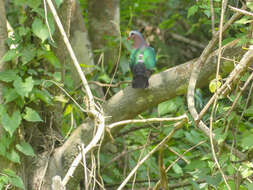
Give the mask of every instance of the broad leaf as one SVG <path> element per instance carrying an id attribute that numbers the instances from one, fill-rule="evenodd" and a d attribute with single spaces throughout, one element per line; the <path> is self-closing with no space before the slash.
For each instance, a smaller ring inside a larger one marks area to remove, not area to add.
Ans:
<path id="1" fill-rule="evenodd" d="M 170 100 L 163 102 L 158 105 L 158 111 L 161 116 L 169 113 L 175 113 L 178 109 L 179 107 L 183 105 L 183 99 L 181 97 L 178 97 L 174 98 Z"/>
<path id="2" fill-rule="evenodd" d="M 31 44 L 23 48 L 22 53 L 22 55 L 21 60 L 23 64 L 25 64 L 32 60 L 36 55 L 36 49 L 34 45 Z"/>
<path id="3" fill-rule="evenodd" d="M 23 189 L 24 189 L 24 185 L 22 179 L 18 176 L 17 176 L 15 172 L 9 169 L 6 169 L 2 172 L 7 175 L 10 183 L 11 184 L 16 187 Z"/>
<path id="4" fill-rule="evenodd" d="M 11 115 L 13 116 L 9 116 L 6 112 L 2 114 L 1 121 L 1 123 L 6 131 L 10 134 L 11 137 L 15 131 L 19 126 L 21 122 L 21 115 L 19 111 L 17 110 Z"/>
<path id="5" fill-rule="evenodd" d="M 187 19 L 188 18 L 193 15 L 198 11 L 198 6 L 196 5 L 193 6 L 188 9 Z"/>
<path id="6" fill-rule="evenodd" d="M 12 60 L 18 57 L 19 55 L 20 57 L 20 53 L 18 53 L 16 49 L 12 49 L 8 51 L 7 51 L 5 55 L 4 55 L 0 61 L 0 63 L 3 62 L 7 62 Z"/>
<path id="7" fill-rule="evenodd" d="M 28 143 L 24 141 L 20 142 L 22 143 L 16 145 L 16 147 L 19 151 L 28 156 L 35 156 L 34 150 L 33 150 L 32 146 Z"/>
<path id="8" fill-rule="evenodd" d="M 6 154 L 6 157 L 11 161 L 15 163 L 19 163 L 20 165 L 21 161 L 20 163 L 20 158 L 17 152 L 16 152 L 13 148 L 11 152 Z"/>
<path id="9" fill-rule="evenodd" d="M 38 122 L 43 121 L 39 115 L 36 111 L 28 107 L 26 107 L 25 110 L 26 113 L 25 114 L 23 117 L 25 120 L 32 122 Z"/>
<path id="10" fill-rule="evenodd" d="M 3 97 L 5 101 L 5 103 L 6 103 L 10 102 L 14 100 L 18 97 L 19 97 L 19 96 L 16 91 L 16 90 L 12 88 L 6 88 L 8 87 L 4 88 L 3 93 Z"/>
<path id="11" fill-rule="evenodd" d="M 34 84 L 34 79 L 33 81 L 32 77 L 29 77 L 25 79 L 25 82 L 22 82 L 22 80 L 19 76 L 14 82 L 14 87 L 19 95 L 23 98 L 26 97 L 28 97 L 29 92 L 31 92 L 33 88 Z"/>
<path id="12" fill-rule="evenodd" d="M 48 27 L 47 29 L 46 25 L 44 25 L 41 19 L 37 18 L 36 17 L 32 25 L 32 30 L 34 34 L 42 40 L 42 44 L 49 36 Z"/>
<path id="13" fill-rule="evenodd" d="M 10 82 L 16 80 L 18 78 L 17 73 L 17 71 L 15 70 L 7 70 L 0 72 L 0 80 L 6 82 Z"/>

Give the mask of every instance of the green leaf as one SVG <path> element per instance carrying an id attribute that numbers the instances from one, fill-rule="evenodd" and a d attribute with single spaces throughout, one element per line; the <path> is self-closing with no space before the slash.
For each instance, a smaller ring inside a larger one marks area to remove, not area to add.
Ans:
<path id="1" fill-rule="evenodd" d="M 252 105 L 247 109 L 245 110 L 244 115 L 250 117 L 252 117 L 253 115 L 253 105 Z"/>
<path id="2" fill-rule="evenodd" d="M 17 177 L 13 177 L 9 178 L 10 182 L 10 184 L 11 184 L 16 187 L 23 189 L 25 189 L 24 184 L 22 180 L 19 176 L 15 176 Z"/>
<path id="3" fill-rule="evenodd" d="M 54 79 L 58 82 L 62 81 L 61 80 L 61 72 L 55 72 L 53 75 Z"/>
<path id="4" fill-rule="evenodd" d="M 53 52 L 49 51 L 48 51 L 43 55 L 45 59 L 49 61 L 49 63 L 51 63 L 54 67 L 58 69 L 62 67 L 61 66 L 60 63 L 58 59 Z"/>
<path id="5" fill-rule="evenodd" d="M 24 141 L 20 142 L 22 143 L 16 145 L 16 147 L 19 151 L 28 156 L 35 156 L 34 150 L 33 150 L 32 146 L 28 143 Z"/>
<path id="6" fill-rule="evenodd" d="M 19 126 L 21 122 L 21 115 L 19 111 L 20 110 L 16 110 L 12 115 L 13 116 L 9 116 L 6 112 L 2 114 L 1 121 L 2 124 L 4 128 L 8 133 L 9 131 L 10 136 L 12 136 L 15 131 Z"/>
<path id="7" fill-rule="evenodd" d="M 49 92 L 45 90 L 41 90 L 35 89 L 34 92 L 35 96 L 41 100 L 45 103 L 48 104 L 52 104 L 52 96 Z"/>
<path id="8" fill-rule="evenodd" d="M 9 169 L 6 169 L 2 172 L 7 175 L 8 175 L 8 178 L 11 184 L 16 187 L 24 189 L 24 185 L 22 179 L 18 176 L 17 176 L 15 172 Z"/>
<path id="9" fill-rule="evenodd" d="M 10 82 L 16 80 L 18 78 L 17 73 L 17 71 L 15 70 L 7 70 L 0 72 L 0 80 L 6 82 Z"/>
<path id="10" fill-rule="evenodd" d="M 188 18 L 193 15 L 198 11 L 198 6 L 196 5 L 193 6 L 188 9 L 187 19 Z"/>
<path id="11" fill-rule="evenodd" d="M 5 55 L 4 55 L 0 61 L 0 63 L 3 62 L 7 62 L 12 60 L 20 56 L 20 52 L 19 54 L 16 49 L 10 49 L 12 50 L 8 50 Z"/>
<path id="12" fill-rule="evenodd" d="M 16 91 L 16 90 L 12 88 L 7 88 L 7 87 L 3 89 L 3 97 L 5 101 L 5 103 L 6 103 L 10 102 L 14 100 L 18 97 L 19 97 L 19 96 Z"/>
<path id="13" fill-rule="evenodd" d="M 25 64 L 31 61 L 36 55 L 36 49 L 34 45 L 30 44 L 29 45 L 23 48 L 22 51 L 22 55 L 21 60 L 23 64 Z"/>
<path id="14" fill-rule="evenodd" d="M 33 88 L 34 84 L 34 79 L 33 81 L 32 77 L 29 77 L 25 79 L 25 82 L 22 82 L 22 80 L 19 76 L 14 82 L 13 84 L 15 89 L 16 89 L 17 92 L 22 98 L 27 97 L 28 97 L 29 92 L 31 92 Z"/>
<path id="15" fill-rule="evenodd" d="M 175 173 L 179 174 L 183 174 L 183 171 L 181 167 L 176 163 L 172 166 L 172 168 L 175 172 Z"/>
<path id="16" fill-rule="evenodd" d="M 25 120 L 32 122 L 38 122 L 43 121 L 39 115 L 36 111 L 28 107 L 26 107 L 25 110 L 26 113 L 25 114 L 23 117 Z"/>
<path id="17" fill-rule="evenodd" d="M 55 0 L 55 2 L 58 9 L 63 2 L 63 0 Z"/>
<path id="18" fill-rule="evenodd" d="M 170 100 L 163 102 L 158 105 L 158 111 L 161 116 L 166 114 L 169 113 L 175 113 L 178 109 L 179 107 L 183 105 L 183 99 L 181 97 L 177 97 L 175 98 L 174 98 Z"/>
<path id="19" fill-rule="evenodd" d="M 42 44 L 49 36 L 48 27 L 47 29 L 46 25 L 44 25 L 41 19 L 37 18 L 36 17 L 32 25 L 32 30 L 34 34 L 42 40 Z"/>
<path id="20" fill-rule="evenodd" d="M 109 76 L 105 73 L 101 75 L 97 78 L 103 82 L 108 83 L 110 83 L 111 80 Z"/>
<path id="21" fill-rule="evenodd" d="M 213 79 L 209 84 L 209 88 L 210 92 L 214 93 L 221 85 L 221 82 L 218 80 L 216 83 L 216 79 Z"/>
<path id="22" fill-rule="evenodd" d="M 20 158 L 17 152 L 13 149 L 12 150 L 9 154 L 7 151 L 6 157 L 11 161 L 15 163 L 19 163 L 20 165 Z"/>
<path id="23" fill-rule="evenodd" d="M 73 106 L 70 104 L 69 103 L 64 112 L 64 116 L 68 115 L 69 114 L 73 111 Z"/>
<path id="24" fill-rule="evenodd" d="M 241 140 L 241 145 L 243 148 L 245 150 L 253 148 L 253 144 L 252 137 L 253 139 L 253 134 L 252 134 L 249 132 L 245 132 Z"/>
<path id="25" fill-rule="evenodd" d="M 19 1 L 15 1 L 13 2 L 17 5 L 23 6 L 26 5 L 30 7 L 31 8 L 35 9 L 39 7 L 42 1 L 40 0 L 17 0 Z"/>

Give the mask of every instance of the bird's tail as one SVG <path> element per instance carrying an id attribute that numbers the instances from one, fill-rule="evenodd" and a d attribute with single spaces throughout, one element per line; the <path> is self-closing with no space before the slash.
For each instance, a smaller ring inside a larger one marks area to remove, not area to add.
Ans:
<path id="1" fill-rule="evenodd" d="M 140 63 L 136 64 L 133 68 L 133 76 L 132 87 L 135 88 L 147 88 L 149 85 L 148 79 L 149 79 L 148 71 L 143 63 Z"/>

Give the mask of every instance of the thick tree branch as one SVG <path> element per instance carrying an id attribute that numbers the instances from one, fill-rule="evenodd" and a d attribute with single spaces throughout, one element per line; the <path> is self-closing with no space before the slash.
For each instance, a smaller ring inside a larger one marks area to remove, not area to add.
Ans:
<path id="1" fill-rule="evenodd" d="M 195 60 L 193 60 L 183 64 L 154 75 L 150 79 L 150 87 L 145 90 L 137 90 L 130 87 L 127 87 L 116 94 L 104 105 L 105 113 L 107 116 L 107 124 L 133 118 L 143 111 L 162 102 L 170 99 L 176 96 L 185 94 L 187 89 L 189 79 Z M 66 142 L 60 148 L 56 149 L 50 161 L 46 178 L 46 182 L 53 176 L 66 173 L 66 168 L 69 167 L 76 156 L 80 152 L 77 146 L 83 144 L 87 145 L 91 141 L 93 134 L 93 122 L 90 120 L 80 126 L 74 131 Z M 217 52 L 213 52 L 209 57 L 204 67 L 202 68 L 198 84 L 200 88 L 208 84 L 210 75 L 211 76 L 216 72 L 216 62 Z M 236 46 L 237 40 L 223 47 L 224 56 L 232 55 L 235 56 L 242 56 L 242 49 Z M 70 188 L 75 186 L 79 182 L 83 174 L 81 167 L 76 170 L 72 179 L 73 184 Z M 120 130 L 123 126 L 119 126 L 111 131 L 116 132 Z M 34 175 L 36 175 L 36 172 L 40 173 L 40 169 L 38 168 Z"/>

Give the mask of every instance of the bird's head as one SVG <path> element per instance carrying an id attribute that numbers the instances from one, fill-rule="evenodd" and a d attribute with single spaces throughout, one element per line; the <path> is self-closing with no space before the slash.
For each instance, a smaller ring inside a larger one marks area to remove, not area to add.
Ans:
<path id="1" fill-rule="evenodd" d="M 147 46 L 147 44 L 144 39 L 141 33 L 137 31 L 130 31 L 128 38 L 128 40 L 132 39 L 134 42 L 133 47 L 136 48 L 140 48 L 146 46 Z"/>

